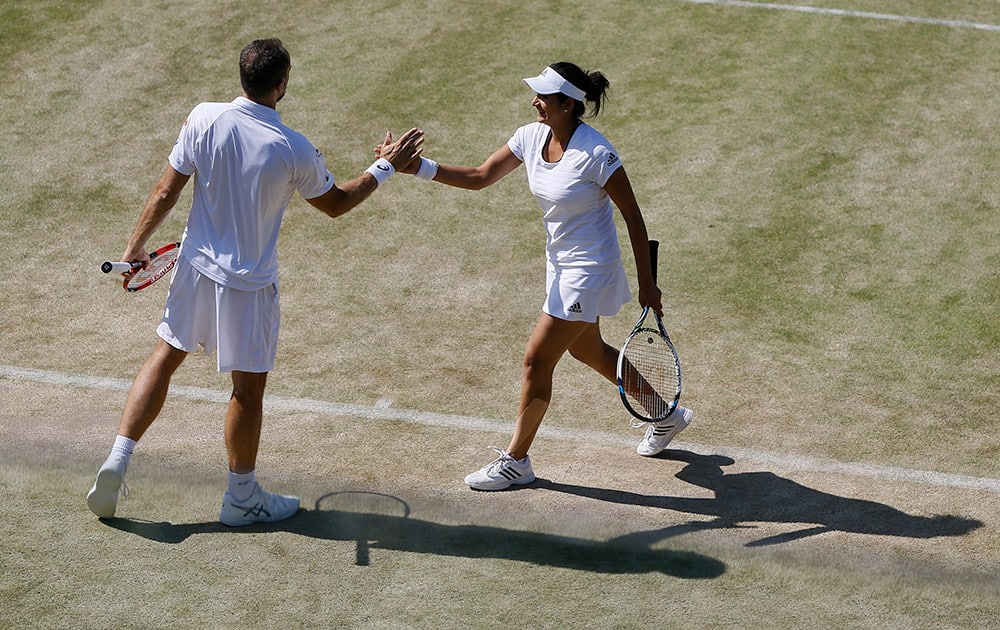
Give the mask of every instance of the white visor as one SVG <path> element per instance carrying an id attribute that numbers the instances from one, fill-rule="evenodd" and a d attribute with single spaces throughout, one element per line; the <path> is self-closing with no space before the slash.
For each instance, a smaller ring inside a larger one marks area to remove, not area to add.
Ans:
<path id="1" fill-rule="evenodd" d="M 560 93 L 581 102 L 585 101 L 586 97 L 586 92 L 575 86 L 550 67 L 546 67 L 539 76 L 522 79 L 528 86 L 538 94 L 544 95 Z"/>

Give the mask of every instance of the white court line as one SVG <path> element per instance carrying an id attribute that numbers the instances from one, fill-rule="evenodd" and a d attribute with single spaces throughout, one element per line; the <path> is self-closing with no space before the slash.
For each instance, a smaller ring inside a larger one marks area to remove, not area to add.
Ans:
<path id="1" fill-rule="evenodd" d="M 754 449 L 710 446 L 677 441 L 673 443 L 676 447 L 704 455 L 725 455 L 737 460 L 746 460 L 779 466 L 783 468 L 914 483 L 945 487 L 984 490 L 1000 494 L 1000 479 L 984 478 L 871 464 L 841 462 L 834 460 L 777 453 Z M 308 412 L 330 415 L 349 416 L 379 421 L 400 421 L 418 425 L 507 434 L 511 431 L 511 423 L 505 421 L 394 408 L 387 405 L 388 399 L 384 399 L 372 406 L 357 405 L 302 398 L 296 398 L 267 395 L 265 399 L 265 410 Z M 127 392 L 131 385 L 131 380 L 97 377 L 0 365 L 0 378 L 55 385 Z M 639 436 L 547 426 L 543 426 L 538 434 L 569 441 L 633 447 Z M 228 403 L 229 393 L 205 388 L 171 385 L 170 395 L 197 401 Z"/>
<path id="2" fill-rule="evenodd" d="M 765 2 L 756 2 L 741 0 L 682 0 L 680 1 L 696 4 L 706 4 L 749 8 L 792 11 L 799 12 L 890 21 L 973 29 L 1000 32 L 1000 25 L 978 23 L 960 20 L 951 20 L 869 12 L 806 6 L 790 5 Z"/>

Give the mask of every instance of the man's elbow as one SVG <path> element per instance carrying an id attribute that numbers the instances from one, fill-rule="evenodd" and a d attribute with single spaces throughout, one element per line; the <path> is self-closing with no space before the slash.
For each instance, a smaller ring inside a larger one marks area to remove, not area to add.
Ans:
<path id="1" fill-rule="evenodd" d="M 331 217 L 338 217 L 350 210 L 346 201 L 346 196 L 342 194 L 337 194 L 339 190 L 335 187 L 319 197 L 305 200 L 311 205 L 321 212 Z"/>

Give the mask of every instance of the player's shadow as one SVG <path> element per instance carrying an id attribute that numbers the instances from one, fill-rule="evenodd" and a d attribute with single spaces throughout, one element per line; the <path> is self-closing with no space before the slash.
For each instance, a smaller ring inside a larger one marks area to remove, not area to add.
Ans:
<path id="1" fill-rule="evenodd" d="M 288 520 L 273 524 L 260 524 L 232 529 L 217 522 L 182 524 L 116 518 L 103 520 L 108 526 L 162 543 L 177 544 L 194 535 L 207 534 L 284 531 L 317 539 L 356 543 L 356 565 L 368 565 L 373 552 L 383 549 L 440 556 L 507 559 L 533 564 L 608 574 L 650 573 L 657 572 L 681 578 L 696 579 L 717 578 L 725 573 L 726 565 L 718 559 L 692 552 L 650 548 L 642 542 L 643 535 L 630 540 L 597 541 L 569 536 L 482 525 L 452 525 L 411 518 L 406 503 L 395 497 L 390 497 L 406 508 L 399 515 L 334 509 L 324 504 L 334 493 L 317 500 L 315 509 L 304 509 Z"/>
<path id="2" fill-rule="evenodd" d="M 657 530 L 630 534 L 623 537 L 634 543 L 652 545 L 660 540 L 688 532 L 708 529 L 746 527 L 745 523 L 765 522 L 814 525 L 805 528 L 752 541 L 747 546 L 774 545 L 832 531 L 923 539 L 947 536 L 962 536 L 983 526 L 982 521 L 953 515 L 922 516 L 909 514 L 885 504 L 867 500 L 844 497 L 816 490 L 769 472 L 725 473 L 722 468 L 736 463 L 732 458 L 718 455 L 701 455 L 685 451 L 669 450 L 660 456 L 688 463 L 675 477 L 713 492 L 713 498 L 694 498 L 648 495 L 539 480 L 531 487 L 617 503 L 647 506 L 714 518 L 709 521 L 697 521 L 673 525 Z"/>

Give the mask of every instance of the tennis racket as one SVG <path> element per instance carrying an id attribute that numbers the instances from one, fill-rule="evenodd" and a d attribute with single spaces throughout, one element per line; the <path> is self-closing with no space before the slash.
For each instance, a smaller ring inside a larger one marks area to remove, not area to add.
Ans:
<path id="1" fill-rule="evenodd" d="M 123 288 L 129 292 L 135 292 L 143 289 L 154 283 L 168 273 L 175 265 L 180 249 L 180 242 L 171 242 L 150 253 L 150 260 L 144 266 L 142 262 L 122 262 L 104 261 L 101 266 L 101 271 L 105 273 L 116 272 L 126 274 L 123 283 Z"/>
<path id="2" fill-rule="evenodd" d="M 653 422 L 665 419 L 676 409 L 681 393 L 681 368 L 676 350 L 666 331 L 660 316 L 646 306 L 620 351 L 617 366 L 617 381 L 620 395 L 625 407 L 633 416 L 645 422 Z M 650 240 L 649 245 L 652 270 L 655 282 L 657 270 L 658 241 Z M 655 327 L 645 322 L 652 312 Z"/>

